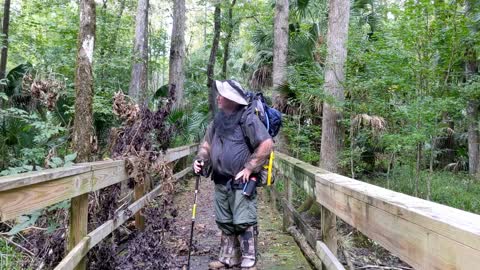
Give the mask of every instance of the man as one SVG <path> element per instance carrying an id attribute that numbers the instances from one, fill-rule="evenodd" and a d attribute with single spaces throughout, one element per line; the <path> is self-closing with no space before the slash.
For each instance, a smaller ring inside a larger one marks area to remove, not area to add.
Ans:
<path id="1" fill-rule="evenodd" d="M 201 171 L 203 164 L 210 164 L 212 169 L 212 179 L 215 184 L 214 202 L 217 225 L 222 232 L 220 252 L 218 261 L 214 261 L 209 264 L 209 269 L 217 269 L 241 265 L 242 269 L 255 269 L 257 249 L 257 200 L 255 191 L 251 196 L 243 195 L 242 187 L 249 181 L 255 181 L 251 176 L 261 171 L 263 166 L 267 160 L 273 147 L 273 141 L 266 128 L 255 114 L 245 114 L 247 102 L 245 92 L 239 83 L 233 80 L 215 81 L 217 96 L 216 100 L 218 105 L 219 111 L 215 116 L 213 121 L 209 126 L 194 162 L 193 166 L 196 173 Z"/>

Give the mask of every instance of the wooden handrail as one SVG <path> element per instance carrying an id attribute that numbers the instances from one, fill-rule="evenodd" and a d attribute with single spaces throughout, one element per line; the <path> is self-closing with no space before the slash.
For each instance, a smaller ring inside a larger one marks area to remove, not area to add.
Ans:
<path id="1" fill-rule="evenodd" d="M 108 160 L 96 162 L 77 164 L 71 167 L 65 168 L 50 169 L 42 171 L 26 173 L 13 176 L 0 177 L 0 221 L 8 220 L 23 214 L 27 214 L 65 200 L 72 199 L 72 205 L 70 211 L 88 208 L 87 193 L 91 192 L 119 183 L 128 179 L 124 160 Z M 89 250 L 122 224 L 134 214 L 140 211 L 147 203 L 155 198 L 160 192 L 160 185 L 144 196 L 144 185 L 136 185 L 135 189 L 140 195 L 136 201 L 129 206 L 127 210 L 119 211 L 114 219 L 108 221 L 87 235 L 86 229 L 88 217 L 88 211 L 78 211 L 70 215 L 69 230 L 69 253 L 57 268 L 62 269 L 85 269 L 84 257 Z M 160 158 L 159 162 L 171 162 L 192 154 L 196 152 L 198 145 L 194 144 L 186 146 L 170 149 Z M 192 168 L 188 168 L 174 175 L 177 179 L 186 175 Z"/>
<path id="2" fill-rule="evenodd" d="M 480 264 L 480 215 L 475 214 L 389 190 L 373 185 L 323 170 L 283 154 L 278 153 L 275 166 L 279 173 L 294 181 L 309 194 L 313 194 L 318 202 L 329 211 L 377 242 L 392 253 L 411 265 L 416 269 L 477 269 Z"/>
<path id="3" fill-rule="evenodd" d="M 62 270 L 73 269 L 90 250 L 111 233 L 126 221 L 150 202 L 161 192 L 161 186 L 158 186 L 149 193 L 133 203 L 125 210 L 120 211 L 116 214 L 114 219 L 109 220 L 91 232 L 78 243 L 57 266 L 54 270 Z M 191 167 L 184 170 L 174 175 L 175 180 L 181 178 L 191 171 Z"/>
<path id="4" fill-rule="evenodd" d="M 42 171 L 21 174 L 13 176 L 0 177 L 0 221 L 8 220 L 24 214 L 28 214 L 36 210 L 41 209 L 62 201 L 87 193 L 92 192 L 117 183 L 127 180 L 128 176 L 125 170 L 125 160 L 108 160 L 89 163 L 76 164 L 75 166 L 64 168 L 50 169 Z M 192 153 L 196 150 L 197 145 L 190 145 L 167 150 L 163 160 L 170 162 L 179 159 Z"/>

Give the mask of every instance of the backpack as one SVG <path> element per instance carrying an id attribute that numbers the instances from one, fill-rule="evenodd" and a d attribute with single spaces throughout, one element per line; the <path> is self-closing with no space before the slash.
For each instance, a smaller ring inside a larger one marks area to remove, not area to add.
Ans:
<path id="1" fill-rule="evenodd" d="M 262 93 L 247 92 L 246 97 L 248 104 L 242 117 L 241 123 L 245 123 L 246 118 L 251 114 L 255 114 L 259 117 L 260 121 L 264 124 L 268 132 L 273 139 L 278 133 L 282 124 L 282 116 L 280 112 L 272 107 L 268 106 Z M 274 155 L 273 150 L 267 163 L 263 167 L 264 169 L 260 172 L 258 174 L 257 186 L 261 187 L 266 185 L 269 186 L 274 183 L 274 179 L 272 178 L 272 174 Z M 249 147 L 253 154 L 253 147 L 249 146 Z M 246 139 L 247 143 L 250 140 Z M 242 124 L 242 131 L 244 128 Z"/>
<path id="2" fill-rule="evenodd" d="M 282 116 L 280 112 L 272 107 L 268 106 L 262 93 L 247 92 L 246 97 L 248 104 L 242 120 L 246 119 L 247 116 L 253 113 L 257 115 L 266 128 L 271 137 L 274 138 L 278 133 L 282 124 Z"/>

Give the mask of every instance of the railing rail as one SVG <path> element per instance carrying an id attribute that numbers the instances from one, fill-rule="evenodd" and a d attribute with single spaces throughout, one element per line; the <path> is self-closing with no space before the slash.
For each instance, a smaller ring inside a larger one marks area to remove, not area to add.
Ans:
<path id="1" fill-rule="evenodd" d="M 0 221 L 5 221 L 49 206 L 68 199 L 72 199 L 72 210 L 79 208 L 87 209 L 89 201 L 84 199 L 86 194 L 119 183 L 128 179 L 124 160 L 110 160 L 96 162 L 77 164 L 71 167 L 53 169 L 10 176 L 0 177 Z M 143 185 L 137 185 L 135 194 L 139 194 L 138 199 L 125 210 L 118 212 L 114 219 L 108 221 L 87 235 L 85 231 L 83 235 L 78 234 L 71 238 L 78 238 L 73 240 L 69 239 L 70 252 L 55 269 L 72 269 L 80 265 L 79 269 L 84 268 L 83 259 L 87 252 L 132 216 L 143 208 L 147 203 L 155 198 L 160 192 L 160 187 L 156 187 L 146 195 Z M 168 163 L 197 152 L 197 144 L 167 150 L 161 158 Z M 86 227 L 88 216 L 86 211 L 82 211 L 81 214 L 71 215 L 69 231 L 74 233 Z M 191 169 L 187 168 L 173 176 L 178 179 L 187 174 Z"/>
<path id="2" fill-rule="evenodd" d="M 304 189 L 310 195 L 314 196 L 316 200 L 322 207 L 322 226 L 324 222 L 323 214 L 333 214 L 357 229 L 412 266 L 416 269 L 478 269 L 480 262 L 480 215 L 475 214 L 389 190 L 373 185 L 323 170 L 283 154 L 278 153 L 276 157 L 275 167 L 277 172 Z M 328 236 L 324 233 L 323 237 L 328 246 Z"/>

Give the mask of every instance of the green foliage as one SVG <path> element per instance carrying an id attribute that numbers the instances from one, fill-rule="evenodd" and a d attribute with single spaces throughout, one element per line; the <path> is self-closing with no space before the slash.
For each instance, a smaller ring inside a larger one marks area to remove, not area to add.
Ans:
<path id="1" fill-rule="evenodd" d="M 292 155 L 293 156 L 311 164 L 318 165 L 320 159 L 319 144 L 320 141 L 317 138 L 321 137 L 321 127 L 317 125 L 308 124 L 309 121 L 311 124 L 311 119 L 301 119 L 295 116 L 284 117 L 283 121 L 282 132 L 289 142 L 288 148 Z"/>
<path id="2" fill-rule="evenodd" d="M 17 251 L 15 247 L 2 238 L 0 238 L 0 270 L 10 270 L 31 269 L 29 268 L 24 268 L 22 264 L 24 260 L 23 255 L 19 252 Z"/>
<path id="3" fill-rule="evenodd" d="M 426 198 L 427 192 L 427 188 L 426 184 L 427 178 L 431 177 L 431 200 L 438 203 L 475 213 L 480 214 L 480 183 L 469 176 L 462 173 L 455 173 L 443 171 L 434 172 L 431 176 L 428 171 L 421 171 L 421 182 L 419 188 L 419 198 Z M 415 189 L 414 185 L 415 171 L 409 166 L 399 166 L 392 171 L 392 175 L 388 181 L 383 177 L 378 177 L 371 179 L 366 178 L 367 182 L 394 190 L 403 193 L 412 195 Z"/>

